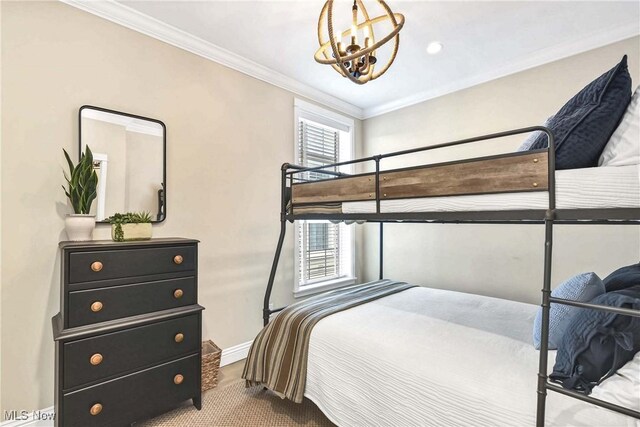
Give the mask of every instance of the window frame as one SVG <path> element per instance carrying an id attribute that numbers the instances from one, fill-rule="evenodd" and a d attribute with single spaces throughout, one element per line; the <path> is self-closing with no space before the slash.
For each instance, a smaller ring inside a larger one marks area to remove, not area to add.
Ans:
<path id="1" fill-rule="evenodd" d="M 294 103 L 294 158 L 296 162 L 300 158 L 299 143 L 299 120 L 307 120 L 348 133 L 349 137 L 349 147 L 348 151 L 350 159 L 355 159 L 355 120 L 351 118 L 311 103 L 295 98 Z M 315 281 L 309 284 L 301 285 L 299 270 L 299 257 L 298 238 L 300 231 L 300 224 L 297 220 L 294 224 L 294 286 L 293 293 L 296 298 L 310 295 L 324 291 L 337 288 L 355 283 L 357 279 L 356 275 L 355 230 L 351 229 L 349 238 L 351 257 L 349 265 L 350 273 L 347 277 L 341 277 L 324 280 Z M 339 169 L 347 173 L 353 173 L 353 165 L 345 165 Z M 342 141 L 341 137 L 339 152 L 343 153 Z"/>

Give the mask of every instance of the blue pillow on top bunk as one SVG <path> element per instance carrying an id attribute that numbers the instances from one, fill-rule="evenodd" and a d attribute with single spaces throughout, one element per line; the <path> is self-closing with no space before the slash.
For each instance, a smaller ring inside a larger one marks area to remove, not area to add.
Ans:
<path id="1" fill-rule="evenodd" d="M 559 298 L 568 299 L 583 302 L 587 302 L 600 295 L 605 293 L 605 288 L 601 279 L 594 273 L 590 272 L 577 275 L 572 277 L 564 282 L 551 292 L 551 296 Z M 551 304 L 549 326 L 549 349 L 557 349 L 564 334 L 569 324 L 580 308 L 570 306 L 562 304 Z M 540 349 L 541 343 L 542 309 L 540 307 L 534 321 L 533 334 L 534 345 L 536 349 Z"/>
<path id="2" fill-rule="evenodd" d="M 597 310 L 583 309 L 572 319 L 560 343 L 556 357 L 556 361 L 550 379 L 562 383 L 563 387 L 589 394 L 593 387 L 612 375 L 619 369 L 634 358 L 635 354 L 640 351 L 640 318 Z M 597 297 L 590 302 L 596 304 L 640 310 L 640 286 L 635 286 L 619 291 L 609 292 Z"/>
<path id="3" fill-rule="evenodd" d="M 617 65 L 585 87 L 562 107 L 549 121 L 546 126 L 551 129 L 554 135 L 556 147 L 556 169 L 570 169 L 596 167 L 601 154 L 624 114 L 631 99 L 631 79 L 627 66 L 626 54 Z M 540 133 L 528 150 L 547 148 L 548 143 L 546 134 Z"/>
<path id="4" fill-rule="evenodd" d="M 606 292 L 616 291 L 628 288 L 633 286 L 640 285 L 640 263 L 619 268 L 606 277 L 603 281 L 605 286 Z"/>

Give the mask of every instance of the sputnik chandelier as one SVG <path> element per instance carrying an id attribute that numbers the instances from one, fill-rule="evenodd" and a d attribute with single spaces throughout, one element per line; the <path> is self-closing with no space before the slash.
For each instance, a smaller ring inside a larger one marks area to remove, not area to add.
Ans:
<path id="1" fill-rule="evenodd" d="M 351 28 L 338 33 L 334 33 L 333 22 L 333 6 L 334 0 L 327 0 L 322 10 L 318 23 L 318 39 L 320 46 L 314 57 L 317 62 L 321 64 L 329 65 L 343 76 L 357 84 L 364 84 L 381 76 L 389 69 L 397 54 L 399 43 L 399 33 L 405 22 L 404 16 L 399 13 L 393 13 L 384 0 L 376 0 L 386 13 L 371 19 L 361 0 L 354 0 L 352 8 Z M 374 69 L 378 60 L 376 56 L 376 50 L 393 39 L 393 46 L 391 54 L 386 64 L 377 70 Z M 377 41 L 374 32 L 374 25 L 388 20 L 391 25 L 391 31 Z M 359 45 L 359 31 L 363 33 L 363 45 Z M 324 37 L 323 26 L 326 26 L 328 39 Z M 345 45 L 342 41 L 346 39 L 350 42 Z M 364 20 L 359 22 L 359 13 Z"/>

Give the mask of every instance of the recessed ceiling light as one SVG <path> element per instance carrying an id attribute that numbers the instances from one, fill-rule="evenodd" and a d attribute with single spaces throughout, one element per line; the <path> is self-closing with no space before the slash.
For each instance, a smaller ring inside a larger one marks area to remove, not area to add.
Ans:
<path id="1" fill-rule="evenodd" d="M 428 54 L 434 55 L 438 53 L 442 50 L 443 46 L 443 44 L 437 41 L 435 41 L 428 44 L 427 49 L 426 49 Z"/>

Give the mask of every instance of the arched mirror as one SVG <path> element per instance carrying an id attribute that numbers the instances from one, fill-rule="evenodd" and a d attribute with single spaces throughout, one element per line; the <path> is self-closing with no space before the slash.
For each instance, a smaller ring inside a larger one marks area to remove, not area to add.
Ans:
<path id="1" fill-rule="evenodd" d="M 96 200 L 93 205 L 91 213 L 96 215 L 96 222 L 103 222 L 115 213 L 138 212 L 148 212 L 155 223 L 166 219 L 166 128 L 163 122 L 158 120 L 92 106 L 84 106 L 79 109 L 80 143 L 80 153 L 84 153 L 87 144 L 93 153 L 95 169 L 98 175 L 98 186 Z"/>

